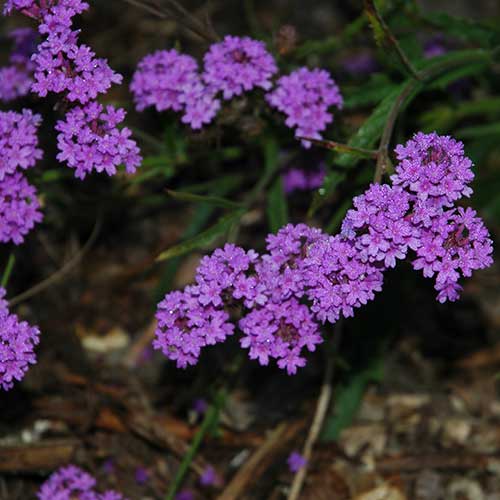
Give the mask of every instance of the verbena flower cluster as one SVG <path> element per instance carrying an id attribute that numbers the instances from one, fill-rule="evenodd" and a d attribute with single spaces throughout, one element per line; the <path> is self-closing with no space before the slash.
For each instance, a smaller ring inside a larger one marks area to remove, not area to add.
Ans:
<path id="1" fill-rule="evenodd" d="M 141 160 L 136 143 L 130 139 L 131 132 L 126 128 L 120 131 L 117 126 L 124 118 L 125 110 L 108 107 L 105 116 L 96 111 L 99 107 L 95 100 L 99 94 L 106 93 L 113 83 L 122 83 L 122 76 L 112 70 L 105 59 L 97 58 L 91 48 L 79 42 L 79 30 L 73 29 L 73 17 L 88 9 L 88 3 L 81 0 L 7 0 L 3 13 L 11 13 L 14 9 L 38 21 L 38 31 L 44 38 L 37 48 L 31 59 L 33 63 L 34 81 L 31 90 L 43 98 L 49 93 L 61 94 L 64 100 L 77 106 L 69 111 L 65 121 L 58 122 L 56 129 L 61 132 L 58 138 L 58 145 L 65 148 L 58 157 L 62 161 L 67 161 L 69 166 L 76 169 L 76 175 L 81 178 L 93 171 L 101 172 L 105 171 L 112 176 L 116 171 L 116 166 L 124 162 L 127 172 L 134 172 Z M 82 156 L 81 152 L 88 153 L 85 164 L 75 164 Z M 77 117 L 98 114 L 97 118 L 85 119 Z M 83 119 L 84 125 L 79 131 L 76 127 Z M 68 144 L 75 145 L 71 149 Z"/>
<path id="2" fill-rule="evenodd" d="M 9 65 L 0 68 L 0 100 L 4 102 L 8 102 L 28 94 L 33 83 L 33 73 L 36 65 L 30 59 L 36 47 L 37 32 L 30 28 L 20 28 L 11 31 L 7 36 L 13 40 L 13 49 L 9 58 Z"/>
<path id="3" fill-rule="evenodd" d="M 275 235 L 267 236 L 266 253 L 260 254 L 229 244 L 202 259 L 197 269 L 194 285 L 169 293 L 158 307 L 156 336 L 153 345 L 181 367 L 195 364 L 203 347 L 223 341 L 235 332 L 234 311 L 242 312 L 237 324 L 242 336 L 239 344 L 249 351 L 249 357 L 266 366 L 272 358 L 291 375 L 305 364 L 304 351 L 313 351 L 322 340 L 319 326 L 325 322 L 335 323 L 339 318 L 352 316 L 355 309 L 367 303 L 382 289 L 384 271 L 395 266 L 397 261 L 416 255 L 412 262 L 414 268 L 423 270 L 425 276 L 434 277 L 439 302 L 457 300 L 460 289 L 458 279 L 462 276 L 469 277 L 473 270 L 485 268 L 492 263 L 492 244 L 487 229 L 473 210 L 454 206 L 456 201 L 471 194 L 472 163 L 464 154 L 462 144 L 449 137 L 419 133 L 405 145 L 396 147 L 398 162 L 390 185 L 373 184 L 360 196 L 354 198 L 354 206 L 346 215 L 340 234 L 332 236 L 302 224 L 285 226 Z"/>
<path id="4" fill-rule="evenodd" d="M 37 327 L 33 327 L 24 321 L 20 321 L 15 314 L 10 314 L 6 300 L 4 298 L 6 293 L 5 289 L 0 288 L 0 387 L 4 390 L 8 390 L 12 388 L 15 380 L 19 381 L 23 378 L 30 364 L 34 364 L 36 361 L 34 350 L 39 341 L 39 331 Z"/>
<path id="5" fill-rule="evenodd" d="M 343 100 L 338 87 L 326 70 L 316 69 L 300 68 L 289 75 L 283 76 L 278 80 L 276 89 L 265 97 L 270 105 L 286 115 L 285 123 L 288 127 L 296 129 L 295 136 L 300 137 L 308 137 L 316 139 L 322 139 L 320 132 L 324 131 L 329 123 L 333 121 L 333 116 L 328 110 L 333 106 L 342 108 Z M 302 140 L 302 144 L 306 147 L 310 147 L 310 142 Z"/>
<path id="6" fill-rule="evenodd" d="M 38 147 L 37 129 L 41 120 L 40 116 L 35 114 L 28 110 L 23 110 L 22 113 L 8 112 L 0 112 L 0 242 L 4 243 L 11 242 L 18 244 L 22 243 L 26 234 L 33 228 L 36 223 L 41 221 L 42 217 L 35 187 L 31 185 L 20 171 L 33 167 L 38 159 L 42 157 L 42 152 Z"/>
<path id="7" fill-rule="evenodd" d="M 53 473 L 41 487 L 37 494 L 38 500 L 127 500 L 120 493 L 110 490 L 100 493 L 95 490 L 96 482 L 95 478 L 81 469 L 73 465 L 68 465 Z"/>
<path id="8" fill-rule="evenodd" d="M 334 119 L 329 110 L 332 106 L 342 108 L 342 98 L 337 86 L 327 71 L 302 68 L 287 76 L 281 77 L 273 91 L 273 78 L 279 71 L 272 55 L 267 51 L 263 42 L 246 37 L 226 36 L 223 41 L 212 45 L 204 56 L 202 72 L 194 59 L 175 50 L 161 50 L 146 56 L 139 63 L 130 87 L 135 99 L 137 109 L 141 111 L 152 105 L 159 111 L 171 110 L 183 113 L 181 120 L 195 130 L 212 121 L 221 107 L 221 99 L 228 100 L 259 87 L 265 91 L 268 104 L 287 115 L 286 125 L 297 128 L 296 135 L 320 138 L 319 133 Z M 310 142 L 304 141 L 304 145 L 308 147 Z"/>
<path id="9" fill-rule="evenodd" d="M 300 168 L 293 167 L 286 170 L 286 172 L 282 175 L 284 191 L 289 194 L 295 191 L 304 191 L 317 189 L 322 186 L 326 172 L 324 164 L 320 164 L 319 167 L 313 170 L 307 170 Z"/>

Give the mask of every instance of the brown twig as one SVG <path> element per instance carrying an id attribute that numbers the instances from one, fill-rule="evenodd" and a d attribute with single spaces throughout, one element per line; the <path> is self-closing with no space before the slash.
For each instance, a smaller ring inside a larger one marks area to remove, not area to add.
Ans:
<path id="1" fill-rule="evenodd" d="M 151 0 L 123 0 L 125 2 L 142 9 L 162 19 L 166 19 L 171 18 L 175 20 L 193 33 L 211 43 L 218 42 L 220 38 L 215 31 L 210 23 L 206 25 L 197 18 L 175 0 L 165 0 L 169 7 L 162 6 L 159 1 Z"/>
<path id="2" fill-rule="evenodd" d="M 102 221 L 100 216 L 98 217 L 91 234 L 83 247 L 65 264 L 58 270 L 50 276 L 27 290 L 9 300 L 9 305 L 12 307 L 43 291 L 62 279 L 77 265 L 92 247 L 99 233 Z"/>
<path id="3" fill-rule="evenodd" d="M 342 332 L 341 323 L 337 323 L 332 343 L 331 350 L 327 355 L 324 378 L 320 392 L 312 424 L 303 448 L 302 454 L 306 462 L 304 466 L 298 471 L 294 477 L 287 500 L 297 500 L 301 492 L 307 473 L 308 465 L 312 455 L 312 451 L 321 431 L 330 403 L 333 391 L 332 386 L 335 369 L 335 357 L 341 341 L 341 336 Z"/>
<path id="4" fill-rule="evenodd" d="M 378 10 L 375 4 L 374 0 L 365 0 L 365 11 L 368 17 L 374 26 L 375 31 L 377 29 L 376 25 L 378 25 L 383 32 L 383 36 L 387 40 L 388 44 L 396 53 L 402 64 L 415 79 L 420 80 L 421 77 L 405 53 Z"/>
<path id="5" fill-rule="evenodd" d="M 266 468 L 266 466 L 273 457 L 286 447 L 287 443 L 291 441 L 305 425 L 305 421 L 298 421 L 290 425 L 283 423 L 273 430 L 267 439 L 254 453 L 250 458 L 238 471 L 224 490 L 217 500 L 231 500 L 241 498 L 251 483 L 255 483 Z"/>
<path id="6" fill-rule="evenodd" d="M 378 152 L 377 150 L 368 149 L 355 147 L 350 145 L 330 140 L 323 140 L 307 137 L 298 136 L 297 139 L 301 140 L 305 140 L 322 147 L 339 152 L 346 153 L 352 153 L 364 156 L 373 158 L 377 158 Z"/>

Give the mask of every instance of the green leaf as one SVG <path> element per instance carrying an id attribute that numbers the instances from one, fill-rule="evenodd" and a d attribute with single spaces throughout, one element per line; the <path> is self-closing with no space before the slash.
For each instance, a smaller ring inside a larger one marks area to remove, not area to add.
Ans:
<path id="1" fill-rule="evenodd" d="M 207 246 L 214 242 L 216 238 L 228 231 L 229 229 L 245 212 L 244 210 L 237 210 L 222 217 L 212 226 L 206 230 L 190 239 L 172 247 L 161 253 L 156 260 L 161 261 L 184 255 L 194 250 L 202 248 Z"/>
<path id="2" fill-rule="evenodd" d="M 467 18 L 463 18 L 449 15 L 445 13 L 434 13 L 432 14 L 424 15 L 423 19 L 431 24 L 442 32 L 465 41 L 476 43 L 485 47 L 492 46 L 496 36 L 498 36 L 499 31 L 481 22 Z"/>
<path id="3" fill-rule="evenodd" d="M 287 200 L 284 192 L 282 178 L 278 177 L 274 182 L 268 194 L 267 201 L 267 212 L 270 232 L 275 233 L 288 222 L 288 209 Z"/>
<path id="4" fill-rule="evenodd" d="M 333 441 L 337 440 L 342 430 L 351 424 L 357 412 L 367 385 L 371 382 L 380 379 L 380 367 L 377 365 L 372 365 L 364 370 L 356 373 L 344 384 L 337 388 L 333 403 L 333 410 L 325 422 L 322 433 L 322 439 L 326 441 Z"/>
<path id="5" fill-rule="evenodd" d="M 484 125 L 479 125 L 467 127 L 457 130 L 454 135 L 460 138 L 467 139 L 479 137 L 490 136 L 492 135 L 500 137 L 500 123 L 492 123 Z"/>
<path id="6" fill-rule="evenodd" d="M 344 88 L 344 109 L 353 109 L 378 103 L 397 87 L 398 85 L 390 80 L 387 75 L 380 73 L 376 73 L 371 77 L 367 83 L 357 85 L 352 88 Z"/>
<path id="7" fill-rule="evenodd" d="M 241 208 L 244 206 L 240 203 L 234 202 L 221 197 L 204 195 L 195 194 L 186 192 L 169 190 L 167 189 L 167 193 L 172 197 L 177 200 L 195 203 L 204 203 L 206 204 L 224 208 Z"/>

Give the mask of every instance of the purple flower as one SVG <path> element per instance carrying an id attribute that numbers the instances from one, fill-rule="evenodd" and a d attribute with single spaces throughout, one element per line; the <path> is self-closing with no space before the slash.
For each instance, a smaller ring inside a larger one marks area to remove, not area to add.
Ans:
<path id="1" fill-rule="evenodd" d="M 11 241 L 17 245 L 22 243 L 27 233 L 33 228 L 35 224 L 41 221 L 43 217 L 40 211 L 40 205 L 36 196 L 36 189 L 31 185 L 27 181 L 21 173 L 16 173 L 11 175 L 7 175 L 0 183 L 0 242 L 5 243 Z"/>
<path id="2" fill-rule="evenodd" d="M 156 317 L 158 321 L 156 332 L 156 338 L 153 343 L 154 348 L 162 351 L 167 358 L 176 362 L 177 366 L 181 368 L 196 364 L 202 347 L 224 341 L 228 335 L 233 334 L 234 326 L 229 321 L 229 316 L 222 308 L 218 308 L 211 305 L 201 305 L 200 300 L 200 289 L 196 286 L 189 286 L 182 292 L 176 291 L 166 295 L 164 299 L 158 306 Z"/>
<path id="3" fill-rule="evenodd" d="M 228 36 L 227 35 L 222 42 L 213 44 L 204 57 L 204 64 L 203 79 L 209 87 L 221 92 L 226 100 L 258 87 L 268 91 L 271 87 L 271 78 L 278 70 L 273 57 L 267 51 L 263 42 L 246 37 Z"/>
<path id="4" fill-rule="evenodd" d="M 285 123 L 288 127 L 296 129 L 295 136 L 322 139 L 320 132 L 324 131 L 327 125 L 333 121 L 333 116 L 328 110 L 333 106 L 342 109 L 343 100 L 338 87 L 327 71 L 319 69 L 310 70 L 304 67 L 294 71 L 290 75 L 279 78 L 276 88 L 265 96 L 270 105 L 286 115 Z M 304 147 L 310 147 L 310 142 L 302 141 Z"/>
<path id="5" fill-rule="evenodd" d="M 396 266 L 396 259 L 405 259 L 408 249 L 416 250 L 419 246 L 418 232 L 407 217 L 410 207 L 410 194 L 397 187 L 392 187 L 385 185 L 374 184 L 362 195 L 353 199 L 355 208 L 348 211 L 344 220 L 342 228 L 342 235 L 353 241 L 354 245 L 359 252 L 362 260 L 371 263 L 382 262 L 385 268 Z"/>
<path id="6" fill-rule="evenodd" d="M 141 111 L 150 106 L 154 106 L 157 111 L 171 110 L 178 111 L 183 109 L 184 103 L 180 98 L 188 86 L 198 79 L 198 64 L 191 56 L 180 54 L 174 49 L 157 51 L 143 58 L 139 63 L 133 76 L 130 88 L 134 96 L 137 111 Z"/>
<path id="7" fill-rule="evenodd" d="M 376 60 L 373 55 L 370 51 L 363 50 L 358 52 L 351 54 L 343 60 L 342 65 L 345 71 L 353 75 L 364 76 L 369 75 L 374 72 L 378 70 L 378 65 Z"/>
<path id="8" fill-rule="evenodd" d="M 27 169 L 34 166 L 38 160 L 42 157 L 42 151 L 38 147 L 37 129 L 40 125 L 41 119 L 40 115 L 31 113 L 31 110 L 24 109 L 21 113 L 11 112 L 0 112 L 0 182 L 4 179 L 6 175 L 15 173 L 17 169 Z"/>
<path id="9" fill-rule="evenodd" d="M 65 121 L 57 121 L 56 130 L 60 132 L 58 136 L 58 143 L 59 153 L 56 158 L 62 162 L 66 162 L 69 167 L 76 169 L 75 176 L 81 179 L 93 171 L 100 172 L 104 171 L 109 175 L 114 175 L 119 165 L 124 163 L 127 173 L 133 173 L 140 164 L 141 160 L 138 148 L 134 140 L 130 139 L 131 131 L 126 127 L 118 130 L 117 125 L 122 122 L 126 114 L 124 110 L 120 108 L 116 109 L 109 105 L 104 109 L 102 105 L 92 102 L 83 107 L 77 107 L 68 112 Z"/>
<path id="10" fill-rule="evenodd" d="M 192 491 L 185 489 L 178 492 L 175 497 L 175 500 L 194 500 L 194 495 Z"/>
<path id="11" fill-rule="evenodd" d="M 171 110 L 176 111 L 183 111 L 182 122 L 190 125 L 192 129 L 199 129 L 204 125 L 211 122 L 220 108 L 220 101 L 215 98 L 216 91 L 209 86 L 205 85 L 198 72 L 198 63 L 190 56 L 181 54 L 173 49 L 168 51 L 164 50 L 154 52 L 139 62 L 130 87 L 136 103 L 136 109 L 141 111 L 150 106 L 154 106 L 157 111 Z"/>
<path id="12" fill-rule="evenodd" d="M 139 485 L 143 485 L 148 482 L 149 478 L 149 474 L 147 470 L 143 467 L 137 467 L 135 471 L 135 480 Z"/>
<path id="13" fill-rule="evenodd" d="M 28 369 L 30 364 L 36 364 L 36 357 L 34 350 L 39 341 L 39 328 L 30 326 L 27 322 L 20 321 L 16 315 L 9 312 L 7 303 L 4 298 L 6 293 L 5 289 L 0 288 L 0 317 L 1 321 L 0 334 L 0 387 L 4 390 L 8 390 L 12 388 L 15 380 L 20 381 L 24 376 Z"/>
<path id="14" fill-rule="evenodd" d="M 199 415 L 203 415 L 206 412 L 208 408 L 208 404 L 206 400 L 202 398 L 197 398 L 193 403 L 192 410 Z"/>
<path id="15" fill-rule="evenodd" d="M 473 270 L 486 268 L 492 264 L 492 243 L 489 234 L 482 221 L 472 209 L 459 207 L 458 209 L 444 210 L 432 219 L 432 224 L 429 228 L 419 224 L 421 245 L 417 251 L 417 257 L 412 263 L 414 268 L 422 271 L 425 277 L 435 277 L 435 289 L 439 292 L 437 298 L 439 302 L 454 301 L 458 299 L 461 286 L 457 283 L 460 277 L 470 277 Z"/>
<path id="16" fill-rule="evenodd" d="M 284 190 L 288 194 L 298 190 L 299 191 L 313 190 L 322 186 L 326 172 L 325 166 L 321 163 L 316 170 L 311 171 L 298 168 L 290 168 L 282 176 L 283 180 Z"/>
<path id="17" fill-rule="evenodd" d="M 287 460 L 288 465 L 291 472 L 295 473 L 297 472 L 307 464 L 307 460 L 298 452 L 297 451 L 293 451 L 289 456 Z"/>
<path id="18" fill-rule="evenodd" d="M 11 31 L 8 35 L 14 42 L 14 46 L 9 58 L 9 65 L 0 69 L 0 100 L 7 102 L 26 95 L 30 90 L 33 80 L 34 63 L 30 59 L 36 47 L 35 41 L 37 36 L 36 32 L 30 28 L 20 28 Z"/>
<path id="19" fill-rule="evenodd" d="M 41 487 L 37 494 L 38 500 L 127 500 L 123 495 L 112 490 L 100 493 L 95 490 L 96 482 L 95 478 L 81 469 L 73 465 L 69 465 L 54 472 Z"/>
<path id="20" fill-rule="evenodd" d="M 258 360 L 261 365 L 267 365 L 270 358 L 277 358 L 279 368 L 286 369 L 289 375 L 296 374 L 297 368 L 305 366 L 305 359 L 301 356 L 303 348 L 314 352 L 316 345 L 324 341 L 319 334 L 319 328 L 307 306 L 301 304 L 294 298 L 276 304 L 269 302 L 262 307 L 254 309 L 239 321 L 239 326 L 244 335 L 240 342 L 242 347 L 249 349 L 249 358 Z"/>
<path id="21" fill-rule="evenodd" d="M 469 197 L 473 191 L 469 186 L 474 177 L 471 160 L 464 155 L 463 144 L 447 136 L 440 136 L 435 133 L 426 134 L 419 132 L 404 145 L 398 145 L 395 150 L 399 162 L 396 166 L 395 173 L 391 178 L 394 185 L 398 185 L 417 197 L 417 199 L 435 207 L 444 206 L 450 206 L 463 196 Z"/>
<path id="22" fill-rule="evenodd" d="M 221 480 L 215 469 L 212 465 L 207 465 L 203 471 L 200 477 L 200 484 L 203 486 L 218 486 L 221 484 Z"/>

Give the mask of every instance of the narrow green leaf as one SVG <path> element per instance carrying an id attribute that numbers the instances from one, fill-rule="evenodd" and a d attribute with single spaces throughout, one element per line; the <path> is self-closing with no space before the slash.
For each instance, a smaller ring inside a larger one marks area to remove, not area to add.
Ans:
<path id="1" fill-rule="evenodd" d="M 500 136 L 500 123 L 490 123 L 490 124 L 465 127 L 456 131 L 455 134 L 456 137 L 467 139 L 486 136 L 491 135 Z"/>
<path id="2" fill-rule="evenodd" d="M 194 250 L 202 248 L 212 243 L 219 236 L 223 234 L 244 214 L 245 210 L 237 210 L 222 217 L 212 226 L 206 230 L 190 239 L 172 247 L 161 253 L 156 260 L 161 261 L 186 254 Z"/>
<path id="3" fill-rule="evenodd" d="M 423 16 L 424 20 L 430 23 L 435 27 L 440 29 L 440 31 L 457 38 L 467 41 L 477 43 L 484 47 L 491 46 L 493 42 L 499 33 L 499 30 L 489 26 L 484 23 L 468 18 L 463 18 L 449 15 L 445 13 L 434 13 Z"/>
<path id="4" fill-rule="evenodd" d="M 381 364 L 377 361 L 361 371 L 354 373 L 345 384 L 341 385 L 337 390 L 333 403 L 333 410 L 325 422 L 322 433 L 322 439 L 326 441 L 333 441 L 337 440 L 342 430 L 351 424 L 357 412 L 367 385 L 374 381 L 380 380 L 381 376 Z"/>
<path id="5" fill-rule="evenodd" d="M 231 201 L 221 197 L 195 194 L 186 192 L 169 190 L 167 188 L 167 194 L 177 200 L 195 203 L 204 203 L 206 204 L 224 208 L 241 208 L 244 206 L 240 203 Z"/>
<path id="6" fill-rule="evenodd" d="M 288 222 L 288 206 L 286 196 L 283 187 L 282 177 L 278 177 L 272 185 L 267 197 L 267 212 L 270 232 L 275 233 Z"/>

